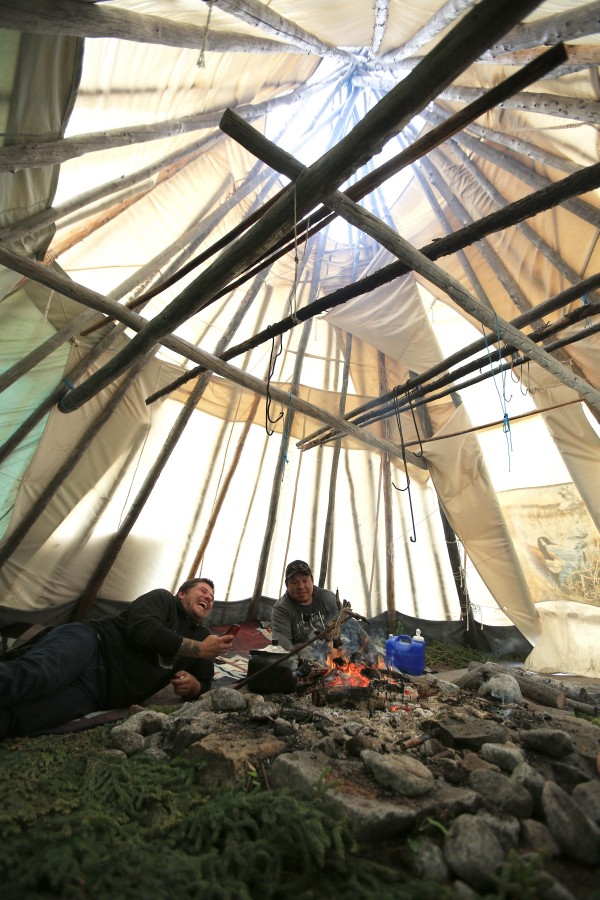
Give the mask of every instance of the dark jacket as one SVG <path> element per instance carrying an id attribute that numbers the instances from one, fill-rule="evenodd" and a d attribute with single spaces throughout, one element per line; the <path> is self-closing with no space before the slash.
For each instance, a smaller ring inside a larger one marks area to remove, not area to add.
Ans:
<path id="1" fill-rule="evenodd" d="M 155 589 L 137 598 L 129 608 L 116 616 L 101 619 L 91 623 L 99 635 L 102 655 L 106 671 L 102 704 L 103 708 L 120 708 L 145 700 L 167 685 L 175 672 L 180 669 L 185 669 L 202 683 L 202 690 L 207 690 L 214 675 L 213 661 L 176 657 L 184 637 L 200 641 L 211 633 L 208 627 L 196 622 L 188 616 L 180 600 L 165 589 Z"/>

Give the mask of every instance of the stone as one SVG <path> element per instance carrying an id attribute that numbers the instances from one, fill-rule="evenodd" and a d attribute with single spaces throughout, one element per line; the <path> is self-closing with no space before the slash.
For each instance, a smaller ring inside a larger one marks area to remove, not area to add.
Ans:
<path id="1" fill-rule="evenodd" d="M 535 815 L 541 815 L 542 811 L 541 796 L 545 780 L 544 776 L 526 761 L 518 765 L 513 770 L 510 777 L 512 781 L 525 787 L 530 794 L 533 800 L 533 811 Z"/>
<path id="2" fill-rule="evenodd" d="M 581 865 L 596 866 L 600 865 L 600 829 L 589 819 L 570 795 L 553 782 L 547 781 L 542 792 L 542 802 L 547 825 L 561 852 L 569 859 Z"/>
<path id="3" fill-rule="evenodd" d="M 457 817 L 452 824 L 443 844 L 445 860 L 453 874 L 479 892 L 491 891 L 495 887 L 494 875 L 498 872 L 504 861 L 505 855 L 500 842 L 492 830 L 477 816 L 465 814 Z"/>
<path id="4" fill-rule="evenodd" d="M 448 866 L 445 860 L 443 852 L 440 846 L 434 841 L 427 837 L 420 837 L 414 849 L 414 855 L 412 863 L 412 868 L 415 874 L 421 877 L 443 881 L 447 879 L 449 874 Z"/>
<path id="5" fill-rule="evenodd" d="M 527 789 L 522 785 L 512 780 L 502 773 L 482 769 L 478 769 L 470 773 L 468 781 L 470 787 L 482 795 L 490 805 L 506 813 L 522 818 L 527 818 L 531 816 L 533 809 L 533 799 Z"/>
<path id="6" fill-rule="evenodd" d="M 479 750 L 484 743 L 504 743 L 508 738 L 508 733 L 503 726 L 490 720 L 475 718 L 469 718 L 463 721 L 449 717 L 438 719 L 437 737 L 445 745 L 457 749 Z"/>
<path id="7" fill-rule="evenodd" d="M 335 789 L 328 791 L 325 800 L 326 807 L 336 819 L 345 817 L 354 837 L 361 842 L 369 843 L 407 832 L 415 825 L 416 815 L 414 811 L 399 804 L 352 795 L 342 790 Z"/>
<path id="8" fill-rule="evenodd" d="M 254 697 L 248 705 L 248 712 L 250 721 L 265 721 L 274 720 L 278 718 L 280 714 L 280 705 L 269 701 L 259 700 Z"/>
<path id="9" fill-rule="evenodd" d="M 521 743 L 531 750 L 556 759 L 560 759 L 566 756 L 572 752 L 574 748 L 573 740 L 565 731 L 548 728 L 538 728 L 527 731 L 518 732 Z"/>
<path id="10" fill-rule="evenodd" d="M 520 835 L 520 822 L 518 818 L 514 816 L 505 814 L 496 814 L 483 810 L 478 812 L 478 819 L 486 824 L 493 832 L 500 842 L 505 852 L 518 847 Z"/>
<path id="11" fill-rule="evenodd" d="M 402 795 L 412 797 L 430 792 L 434 785 L 434 777 L 430 770 L 419 761 L 408 755 L 391 754 L 386 756 L 371 750 L 364 750 L 361 754 L 361 758 L 365 766 L 372 774 L 377 782 Z"/>
<path id="12" fill-rule="evenodd" d="M 143 735 L 137 731 L 125 728 L 122 726 L 118 726 L 112 729 L 110 737 L 111 746 L 116 749 L 123 751 L 127 756 L 131 756 L 141 751 L 145 748 L 145 739 Z"/>
<path id="13" fill-rule="evenodd" d="M 246 709 L 246 701 L 243 694 L 239 691 L 233 688 L 226 687 L 222 687 L 211 691 L 211 700 L 212 708 L 217 712 L 241 711 Z"/>
<path id="14" fill-rule="evenodd" d="M 548 828 L 544 823 L 534 819 L 523 819 L 521 822 L 521 839 L 523 844 L 534 852 L 542 854 L 543 853 L 555 858 L 560 855 L 560 851 Z"/>
<path id="15" fill-rule="evenodd" d="M 227 734 L 213 732 L 187 748 L 181 757 L 191 761 L 205 763 L 195 772 L 195 782 L 201 786 L 211 790 L 220 786 L 226 787 L 235 781 L 244 781 L 251 769 L 255 769 L 263 762 L 275 757 L 286 749 L 285 743 L 268 734 L 260 738 L 234 732 Z"/>
<path id="16" fill-rule="evenodd" d="M 504 703 L 520 703 L 522 700 L 521 690 L 517 681 L 513 676 L 505 674 L 494 675 L 480 686 L 477 693 L 481 697 L 490 697 Z"/>
<path id="17" fill-rule="evenodd" d="M 521 763 L 525 761 L 525 757 L 523 752 L 518 746 L 508 741 L 502 744 L 488 743 L 482 745 L 480 752 L 483 759 L 498 766 L 501 770 L 511 772 Z"/>
<path id="18" fill-rule="evenodd" d="M 597 824 L 600 824 L 600 779 L 594 778 L 595 779 L 576 785 L 572 792 L 573 799 L 580 807 L 587 817 Z"/>

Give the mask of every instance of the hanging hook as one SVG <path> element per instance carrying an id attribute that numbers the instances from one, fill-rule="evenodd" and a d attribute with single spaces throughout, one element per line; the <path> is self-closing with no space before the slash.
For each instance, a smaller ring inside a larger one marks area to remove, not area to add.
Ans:
<path id="1" fill-rule="evenodd" d="M 408 497 L 410 513 L 413 535 L 409 535 L 409 540 L 414 543 L 416 542 L 416 532 L 410 485 L 410 478 L 408 472 L 408 467 L 406 457 L 406 451 L 404 439 L 400 412 L 398 406 L 397 389 L 394 389 L 393 403 L 399 432 L 402 458 L 403 462 L 406 480 L 406 484 L 405 488 L 399 488 L 392 482 L 395 489 L 402 492 L 406 491 Z"/>
<path id="2" fill-rule="evenodd" d="M 274 372 L 276 360 L 282 351 L 282 343 L 280 337 L 279 348 L 275 353 L 275 338 L 272 338 L 272 345 L 271 350 L 269 371 L 266 384 L 266 398 L 265 421 L 265 426 L 266 432 L 269 437 L 274 433 L 274 429 L 269 429 L 269 424 L 276 424 L 279 420 L 283 418 L 283 412 L 282 410 L 276 418 L 271 418 L 270 409 L 272 400 L 270 394 L 270 383 Z"/>

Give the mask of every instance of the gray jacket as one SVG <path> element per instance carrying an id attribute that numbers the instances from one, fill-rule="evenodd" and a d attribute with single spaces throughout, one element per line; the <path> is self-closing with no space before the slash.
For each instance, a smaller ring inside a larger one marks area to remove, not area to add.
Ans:
<path id="1" fill-rule="evenodd" d="M 271 621 L 273 639 L 278 641 L 280 646 L 287 650 L 309 639 L 322 630 L 339 612 L 335 594 L 330 591 L 314 586 L 312 606 L 308 609 L 291 598 L 287 591 L 273 606 Z"/>

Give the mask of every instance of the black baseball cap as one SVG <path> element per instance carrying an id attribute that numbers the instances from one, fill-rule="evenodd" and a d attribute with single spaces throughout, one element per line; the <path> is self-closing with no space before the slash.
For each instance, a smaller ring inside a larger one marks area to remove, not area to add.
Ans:
<path id="1" fill-rule="evenodd" d="M 312 572 L 310 566 L 304 560 L 294 560 L 287 565 L 285 573 L 285 581 L 287 582 L 292 575 L 298 573 L 310 576 L 312 579 Z"/>

